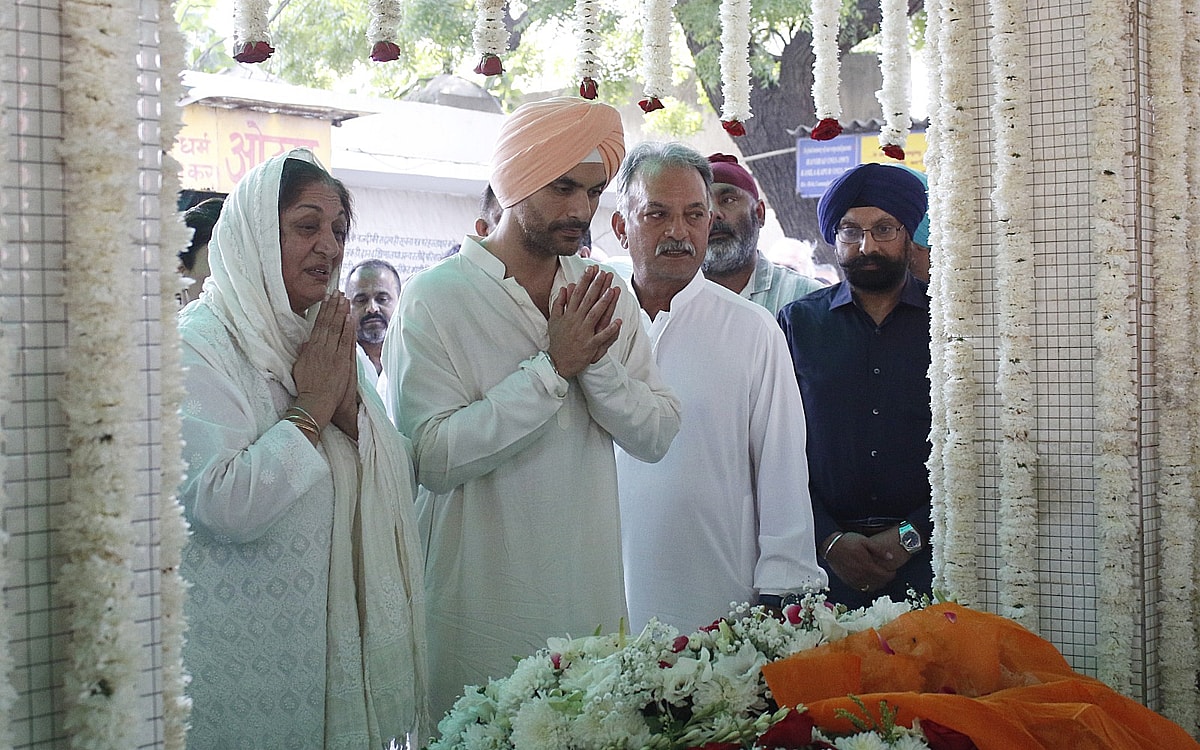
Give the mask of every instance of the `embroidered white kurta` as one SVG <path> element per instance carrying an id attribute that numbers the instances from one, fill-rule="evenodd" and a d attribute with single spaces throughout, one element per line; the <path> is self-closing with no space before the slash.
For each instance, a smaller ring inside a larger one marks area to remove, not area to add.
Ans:
<path id="1" fill-rule="evenodd" d="M 803 407 L 784 337 L 771 315 L 763 308 L 698 275 L 672 299 L 670 311 L 660 311 L 652 322 L 644 312 L 639 316 L 649 333 L 661 375 L 682 402 L 681 428 L 665 458 L 652 465 L 618 450 L 618 465 L 626 588 L 632 632 L 638 632 L 652 616 L 688 633 L 728 613 L 730 603 L 755 602 L 758 594 L 825 588 L 826 576 L 816 562 L 806 457 Z"/>
<path id="2" fill-rule="evenodd" d="M 497 258 L 468 236 L 458 254 L 413 277 L 405 287 L 383 349 L 390 385 L 388 394 L 400 429 L 413 441 L 419 483 L 418 505 L 427 554 L 426 578 L 433 710 L 438 717 L 468 685 L 484 685 L 487 678 L 510 674 L 514 661 L 544 646 L 547 637 L 615 630 L 626 613 L 620 551 L 620 531 L 613 441 L 644 460 L 659 460 L 679 428 L 679 402 L 660 380 L 632 293 L 623 288 L 616 316 L 624 321 L 619 338 L 599 361 L 568 382 L 557 375 L 543 352 L 549 345 L 546 319 Z M 573 256 L 561 258 L 554 289 L 579 279 L 590 261 Z"/>

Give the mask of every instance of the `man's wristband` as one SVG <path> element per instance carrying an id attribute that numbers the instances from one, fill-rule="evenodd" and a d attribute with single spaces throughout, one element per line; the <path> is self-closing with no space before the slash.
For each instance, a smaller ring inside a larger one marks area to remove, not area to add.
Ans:
<path id="1" fill-rule="evenodd" d="M 821 557 L 827 559 L 829 553 L 841 538 L 845 536 L 847 532 L 840 531 L 835 534 L 833 538 L 822 553 Z"/>

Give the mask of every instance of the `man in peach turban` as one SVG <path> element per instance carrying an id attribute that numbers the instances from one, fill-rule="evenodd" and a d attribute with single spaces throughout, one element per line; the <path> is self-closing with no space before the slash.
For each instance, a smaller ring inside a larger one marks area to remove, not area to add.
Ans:
<path id="1" fill-rule="evenodd" d="M 603 192 L 625 152 L 619 114 L 609 105 L 569 97 L 523 105 L 507 118 L 497 141 L 490 183 L 504 211 L 486 237 L 467 235 L 458 254 L 413 277 L 405 288 L 383 351 L 397 428 L 413 441 L 420 489 L 417 502 L 426 546 L 431 706 L 440 715 L 465 688 L 511 672 L 514 658 L 531 654 L 550 637 L 616 629 L 626 615 L 613 442 L 641 460 L 656 461 L 664 455 L 679 427 L 679 402 L 663 383 L 638 318 L 637 300 L 610 271 L 576 254 Z"/>

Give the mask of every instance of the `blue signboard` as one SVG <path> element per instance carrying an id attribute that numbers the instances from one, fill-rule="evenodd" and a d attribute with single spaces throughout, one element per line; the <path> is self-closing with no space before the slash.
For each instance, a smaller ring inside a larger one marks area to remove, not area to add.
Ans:
<path id="1" fill-rule="evenodd" d="M 829 183 L 838 176 L 860 162 L 859 137 L 847 134 L 828 141 L 815 141 L 805 135 L 797 139 L 796 162 L 796 191 L 801 197 L 808 198 L 820 197 Z"/>

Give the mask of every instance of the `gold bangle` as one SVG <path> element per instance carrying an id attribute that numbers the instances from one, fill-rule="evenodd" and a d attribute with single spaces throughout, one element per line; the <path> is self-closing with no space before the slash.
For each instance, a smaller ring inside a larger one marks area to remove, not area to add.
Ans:
<path id="1" fill-rule="evenodd" d="M 848 533 L 840 530 L 834 537 L 832 541 L 828 544 L 821 556 L 826 559 L 827 559 L 829 553 L 839 540 Z"/>

